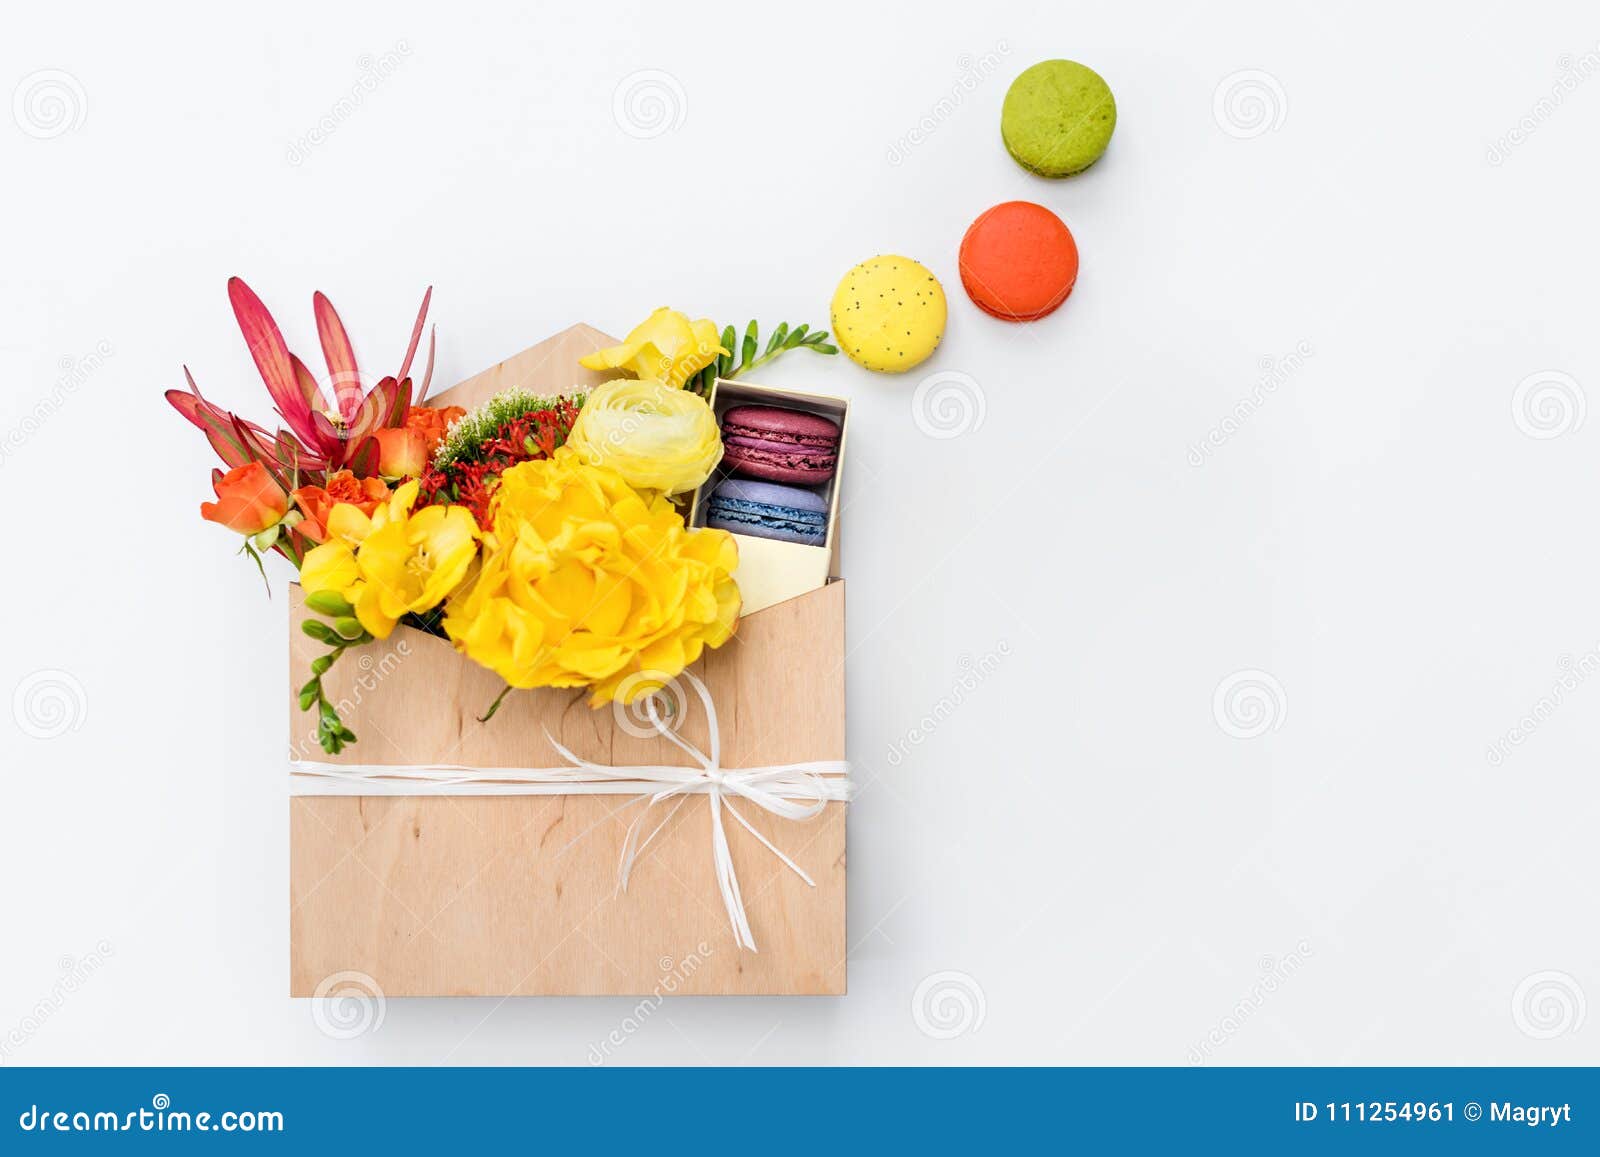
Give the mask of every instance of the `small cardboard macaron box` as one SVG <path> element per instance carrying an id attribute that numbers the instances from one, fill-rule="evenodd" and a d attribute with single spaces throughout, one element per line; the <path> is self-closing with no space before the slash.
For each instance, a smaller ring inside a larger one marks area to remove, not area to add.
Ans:
<path id="1" fill-rule="evenodd" d="M 820 544 L 742 532 L 726 522 L 714 522 L 713 500 L 728 482 L 736 487 L 771 486 L 741 468 L 730 451 L 709 479 L 694 492 L 690 506 L 689 526 L 720 525 L 735 535 L 741 560 L 736 574 L 746 615 L 821 588 L 839 577 L 839 506 L 847 436 L 849 405 L 848 399 L 718 378 L 708 399 L 723 431 L 725 446 L 732 446 L 727 415 L 743 406 L 768 408 L 824 418 L 838 428 L 837 445 L 833 453 L 835 465 L 825 481 L 807 483 L 786 478 L 783 485 L 793 485 L 815 499 L 806 506 L 816 506 L 826 519 Z"/>

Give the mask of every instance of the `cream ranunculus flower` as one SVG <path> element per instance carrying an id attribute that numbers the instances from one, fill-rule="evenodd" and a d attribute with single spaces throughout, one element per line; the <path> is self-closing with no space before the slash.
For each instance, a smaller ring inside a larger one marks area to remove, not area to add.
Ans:
<path id="1" fill-rule="evenodd" d="M 646 694 L 697 660 L 705 647 L 720 647 L 734 632 L 741 603 L 732 574 L 739 558 L 731 535 L 718 530 L 690 530 L 664 496 L 635 491 L 615 471 L 585 463 L 574 450 L 562 446 L 550 459 L 525 462 L 506 471 L 493 502 L 494 529 L 485 539 L 481 570 L 447 604 L 444 628 L 459 650 L 515 687 L 590 687 L 592 706 Z"/>
<path id="2" fill-rule="evenodd" d="M 657 380 L 614 379 L 590 392 L 566 441 L 588 464 L 614 469 L 630 486 L 673 494 L 690 491 L 706 480 L 723 456 L 723 448 L 718 423 L 708 403 L 697 394 L 672 388 Z"/>
<path id="3" fill-rule="evenodd" d="M 685 314 L 663 306 L 630 332 L 622 344 L 601 350 L 580 359 L 580 365 L 597 370 L 623 369 L 642 379 L 657 379 L 674 388 L 681 388 L 690 378 L 708 365 L 718 356 L 733 353 L 721 346 L 718 329 L 710 319 L 690 320 Z"/>

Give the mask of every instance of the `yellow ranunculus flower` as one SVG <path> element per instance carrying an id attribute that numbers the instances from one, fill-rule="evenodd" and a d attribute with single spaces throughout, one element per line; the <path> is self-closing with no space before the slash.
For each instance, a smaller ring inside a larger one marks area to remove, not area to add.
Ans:
<path id="1" fill-rule="evenodd" d="M 689 491 L 703 483 L 722 458 L 723 448 L 718 423 L 708 403 L 697 394 L 669 387 L 656 379 L 618 379 L 603 384 L 589 394 L 566 441 L 589 464 L 612 468 L 634 488 L 658 490 L 670 495 Z"/>
<path id="2" fill-rule="evenodd" d="M 658 379 L 673 388 L 681 388 L 690 378 L 708 365 L 719 355 L 729 355 L 732 351 L 722 348 L 716 324 L 709 319 L 690 320 L 685 314 L 662 306 L 630 332 L 622 344 L 601 350 L 580 359 L 580 365 L 597 370 L 623 369 L 642 379 Z"/>
<path id="3" fill-rule="evenodd" d="M 438 606 L 462 581 L 477 553 L 478 526 L 465 507 L 430 505 L 418 512 L 410 512 L 419 491 L 414 480 L 399 488 L 388 503 L 377 508 L 371 518 L 349 503 L 336 505 L 327 518 L 329 540 L 306 554 L 299 577 L 307 593 L 333 589 L 350 602 L 361 625 L 376 638 L 386 638 L 402 616 Z"/>
<path id="4" fill-rule="evenodd" d="M 549 459 L 520 463 L 505 473 L 493 501 L 494 531 L 486 537 L 479 576 L 449 599 L 443 627 L 459 649 L 518 688 L 590 686 L 592 706 L 646 694 L 733 635 L 741 602 L 732 574 L 739 558 L 731 535 L 717 530 L 688 530 L 672 504 L 659 494 L 637 492 L 614 470 L 585 463 L 573 449 L 563 446 Z"/>

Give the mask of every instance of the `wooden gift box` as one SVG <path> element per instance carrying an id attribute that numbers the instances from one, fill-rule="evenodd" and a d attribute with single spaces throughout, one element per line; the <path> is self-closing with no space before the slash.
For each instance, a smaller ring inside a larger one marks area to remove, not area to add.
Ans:
<path id="1" fill-rule="evenodd" d="M 290 799 L 290 987 L 292 996 L 312 996 L 324 980 L 342 972 L 364 972 L 387 997 L 437 995 L 844 994 L 846 987 L 846 804 L 834 802 L 810 822 L 787 821 L 745 805 L 741 814 L 816 881 L 812 889 L 737 825 L 729 824 L 733 860 L 759 953 L 736 948 L 712 869 L 709 800 L 691 796 L 641 859 L 624 894 L 617 891 L 617 866 L 625 831 L 645 800 L 627 795 L 297 796 Z M 323 682 L 360 741 L 336 757 L 323 754 L 314 737 L 315 720 L 293 702 L 313 657 L 325 650 L 299 629 L 306 612 L 298 586 L 292 590 L 289 658 L 291 758 L 345 764 L 457 764 L 481 768 L 559 766 L 544 729 L 582 758 L 612 765 L 691 762 L 680 750 L 613 708 L 590 709 L 584 691 L 545 689 L 510 693 L 489 723 L 477 721 L 503 687 L 497 676 L 455 652 L 448 642 L 402 625 L 387 639 L 345 653 Z M 833 583 L 742 618 L 734 638 L 692 667 L 715 696 L 726 769 L 845 757 L 844 583 Z M 579 324 L 432 399 L 469 408 L 511 385 L 553 395 L 596 385 L 602 377 L 578 366 L 578 358 L 616 340 Z M 691 694 L 679 735 L 707 751 L 706 719 Z"/>

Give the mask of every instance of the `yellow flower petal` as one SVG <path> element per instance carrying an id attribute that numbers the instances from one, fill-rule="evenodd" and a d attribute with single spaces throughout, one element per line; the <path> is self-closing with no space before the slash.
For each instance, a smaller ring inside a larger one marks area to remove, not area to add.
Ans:
<path id="1" fill-rule="evenodd" d="M 597 351 L 580 359 L 580 365 L 597 370 L 625 369 L 640 378 L 660 379 L 673 388 L 680 388 L 694 375 L 711 363 L 718 356 L 732 353 L 721 346 L 716 325 L 709 319 L 690 320 L 685 314 L 662 306 L 628 334 L 623 343 Z"/>

